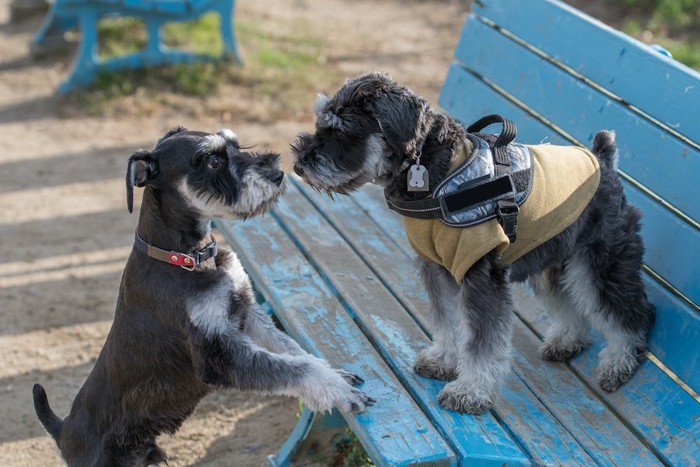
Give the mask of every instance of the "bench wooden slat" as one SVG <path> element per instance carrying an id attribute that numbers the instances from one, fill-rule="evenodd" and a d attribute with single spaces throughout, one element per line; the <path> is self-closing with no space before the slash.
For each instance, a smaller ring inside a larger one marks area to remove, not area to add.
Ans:
<path id="1" fill-rule="evenodd" d="M 700 231 L 689 225 L 652 200 L 638 188 L 625 180 L 622 180 L 625 194 L 629 202 L 639 208 L 642 212 L 642 235 L 646 244 L 656 246 L 645 250 L 644 261 L 658 274 L 680 291 L 700 310 L 700 279 L 700 264 L 687 252 L 695 252 L 700 251 Z M 664 245 L 663 249 L 655 247 Z M 669 236 L 672 232 L 672 242 Z"/>
<path id="2" fill-rule="evenodd" d="M 366 379 L 362 389 L 378 399 L 378 404 L 362 414 L 345 416 L 346 421 L 376 463 L 386 465 L 406 465 L 410 462 L 455 465 L 456 459 L 452 451 L 392 373 L 334 296 L 325 283 L 272 218 L 268 216 L 252 222 L 237 222 L 217 221 L 226 239 L 234 248 L 255 285 L 276 312 L 285 329 L 308 351 L 328 359 L 335 365 L 359 374 Z"/>
<path id="3" fill-rule="evenodd" d="M 456 49 L 456 60 L 478 75 L 484 76 L 537 112 L 563 128 L 575 138 L 587 145 L 599 129 L 615 129 L 619 133 L 620 167 L 638 182 L 646 186 L 695 220 L 700 223 L 700 204 L 696 202 L 697 196 L 685 187 L 695 186 L 695 174 L 700 173 L 700 151 L 666 132 L 647 120 L 642 119 L 626 106 L 617 102 L 513 41 L 471 15 Z M 475 43 L 487 43 L 489 47 L 474 47 Z"/>
<path id="4" fill-rule="evenodd" d="M 509 432 L 522 444 L 535 453 L 538 462 L 555 463 L 565 458 L 583 460 L 589 455 L 597 461 L 605 463 L 624 463 L 630 459 L 630 454 L 647 465 L 653 465 L 658 461 L 635 436 L 627 432 L 624 426 L 564 365 L 541 362 L 538 356 L 539 341 L 522 323 L 515 328 L 514 341 L 518 350 L 515 354 L 514 377 L 519 379 L 518 392 L 535 392 L 543 405 L 533 406 L 528 398 L 513 394 L 515 384 L 509 380 L 495 409 L 499 419 L 504 420 Z M 341 198 L 334 202 L 324 196 L 320 196 L 303 184 L 300 188 L 354 249 L 354 255 L 358 255 L 369 264 L 385 286 L 397 297 L 407 289 L 419 287 L 405 306 L 412 308 L 414 314 L 425 315 L 429 305 L 423 286 L 417 283 L 412 259 L 414 255 L 406 239 L 402 223 L 391 221 L 400 218 L 385 207 L 381 192 L 372 187 L 366 187 L 349 198 Z M 560 443 L 558 452 L 541 452 L 542 434 L 560 430 L 547 424 L 562 424 L 569 434 L 565 437 L 560 436 L 554 441 Z M 386 251 L 394 251 L 393 244 L 400 239 L 400 253 L 386 261 Z M 583 458 L 571 453 L 581 449 L 570 446 L 573 440 L 587 451 Z M 369 212 L 379 214 L 375 222 L 370 216 Z"/>
<path id="5" fill-rule="evenodd" d="M 166 13 L 179 13 L 194 9 L 191 1 L 168 1 L 158 0 L 153 6 L 154 11 Z"/>
<path id="6" fill-rule="evenodd" d="M 638 41 L 556 0 L 490 0 L 473 4 L 472 11 L 485 17 L 597 83 L 696 142 L 700 142 L 700 115 L 691 109 L 700 109 L 700 88 L 697 84 L 700 75 L 682 64 L 659 53 Z"/>
<path id="7" fill-rule="evenodd" d="M 619 414 L 627 420 L 630 425 L 668 464 L 681 466 L 697 464 L 700 454 L 700 403 L 685 391 L 670 377 L 649 360 L 645 360 L 630 381 L 613 394 L 604 393 L 599 389 L 595 379 L 595 372 L 598 362 L 597 353 L 603 348 L 598 336 L 592 346 L 569 361 L 569 365 Z M 551 322 L 548 317 L 537 305 L 534 298 L 520 292 L 517 301 L 528 305 L 520 307 L 518 311 L 539 334 L 543 334 Z"/>
<path id="8" fill-rule="evenodd" d="M 313 259 L 316 267 L 338 292 L 352 317 L 364 331 L 403 383 L 443 435 L 449 440 L 465 465 L 500 465 L 506 461 L 509 465 L 529 465 L 529 461 L 490 413 L 478 418 L 442 410 L 437 403 L 437 395 L 444 383 L 420 377 L 412 371 L 412 364 L 417 352 L 427 344 L 427 337 L 412 318 L 386 289 L 371 271 L 296 187 L 290 184 L 287 194 L 282 198 L 275 212 L 283 226 L 305 256 Z M 530 397 L 535 404 L 536 398 Z"/>
<path id="9" fill-rule="evenodd" d="M 649 339 L 649 348 L 651 352 L 689 386 L 698 393 L 700 393 L 700 351 L 700 315 L 689 308 L 687 304 L 671 294 L 657 282 L 647 275 L 643 277 L 649 301 L 656 306 L 656 320 Z"/>

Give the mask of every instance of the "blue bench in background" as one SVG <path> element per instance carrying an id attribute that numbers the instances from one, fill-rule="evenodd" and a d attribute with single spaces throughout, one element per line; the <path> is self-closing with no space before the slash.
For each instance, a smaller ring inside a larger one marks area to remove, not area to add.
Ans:
<path id="1" fill-rule="evenodd" d="M 50 37 L 57 34 L 61 35 L 66 31 L 78 28 L 81 34 L 80 44 L 68 78 L 59 87 L 59 92 L 66 93 L 78 87 L 90 84 L 101 73 L 133 68 L 142 68 L 169 64 L 211 60 L 213 56 L 169 48 L 163 45 L 161 38 L 161 27 L 167 22 L 179 22 L 192 20 L 212 11 L 220 15 L 220 32 L 223 48 L 220 57 L 239 61 L 233 27 L 233 16 L 234 0 L 54 0 L 40 28 L 33 38 L 32 47 L 36 48 L 46 44 Z M 98 56 L 98 23 L 101 18 L 118 16 L 139 18 L 144 22 L 148 37 L 145 48 L 137 52 L 102 60 Z"/>
<path id="2" fill-rule="evenodd" d="M 598 129 L 615 129 L 620 151 L 620 168 L 626 195 L 644 213 L 642 234 L 646 243 L 644 274 L 648 295 L 657 308 L 657 321 L 649 340 L 651 354 L 629 383 L 613 394 L 602 393 L 594 377 L 601 340 L 566 363 L 540 361 L 538 351 L 548 318 L 526 288 L 516 288 L 517 318 L 514 329 L 514 365 L 494 409 L 479 417 L 444 411 L 435 402 L 444 383 L 423 378 L 412 372 L 413 358 L 429 343 L 428 301 L 412 265 L 413 253 L 407 241 L 400 218 L 386 208 L 382 192 L 374 186 L 335 201 L 310 189 L 292 176 L 289 191 L 270 215 L 249 222 L 215 223 L 239 255 L 264 300 L 286 330 L 308 350 L 366 378 L 364 390 L 379 402 L 363 414 L 345 416 L 345 420 L 377 465 L 560 465 L 687 466 L 700 464 L 700 191 L 700 74 L 556 0 L 483 0 L 473 3 L 439 99 L 442 109 L 466 123 L 495 112 L 517 122 L 519 142 L 589 145 Z M 330 419 L 305 411 L 288 441 L 270 463 L 287 466 L 294 451 L 315 426 L 329 426 Z"/>

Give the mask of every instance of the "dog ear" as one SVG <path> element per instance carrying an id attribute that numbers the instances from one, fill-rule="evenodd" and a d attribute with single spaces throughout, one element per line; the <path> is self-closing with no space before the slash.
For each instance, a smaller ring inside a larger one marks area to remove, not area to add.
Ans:
<path id="1" fill-rule="evenodd" d="M 165 140 L 174 135 L 181 132 L 188 131 L 186 127 L 180 126 L 176 126 L 178 127 L 173 128 L 170 130 L 156 142 L 154 148 L 158 146 L 160 144 Z"/>
<path id="2" fill-rule="evenodd" d="M 317 123 L 322 127 L 328 127 L 342 130 L 343 126 L 343 122 L 340 116 L 339 116 L 328 108 L 329 99 L 324 93 L 318 93 L 314 106 L 314 110 L 317 117 Z"/>
<path id="3" fill-rule="evenodd" d="M 420 153 L 433 121 L 433 116 L 428 102 L 405 88 L 395 86 L 391 89 L 369 102 L 368 107 L 378 122 L 383 135 L 387 143 L 399 157 L 400 159 L 417 157 Z"/>
<path id="4" fill-rule="evenodd" d="M 142 150 L 136 152 L 129 158 L 126 176 L 127 200 L 127 207 L 130 213 L 133 212 L 133 190 L 134 186 L 141 187 L 145 186 L 147 182 L 154 178 L 158 172 L 157 162 L 149 151 Z"/>

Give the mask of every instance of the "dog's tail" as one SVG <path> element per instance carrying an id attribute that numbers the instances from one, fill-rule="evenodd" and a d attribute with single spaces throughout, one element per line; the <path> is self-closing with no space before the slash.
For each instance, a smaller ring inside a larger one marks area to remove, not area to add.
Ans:
<path id="1" fill-rule="evenodd" d="M 56 415 L 50 407 L 46 393 L 43 387 L 39 384 L 35 384 L 33 387 L 33 395 L 35 410 L 39 420 L 45 429 L 57 443 L 64 422 Z"/>
<path id="2" fill-rule="evenodd" d="M 617 169 L 617 163 L 618 155 L 615 135 L 615 131 L 603 130 L 597 132 L 593 141 L 592 152 L 601 160 L 607 163 L 607 165 L 616 169 Z"/>

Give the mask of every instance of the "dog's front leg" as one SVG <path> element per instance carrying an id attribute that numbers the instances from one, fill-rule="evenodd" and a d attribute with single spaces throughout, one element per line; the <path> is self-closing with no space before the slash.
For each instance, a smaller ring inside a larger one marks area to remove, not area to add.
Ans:
<path id="1" fill-rule="evenodd" d="M 269 315 L 262 310 L 259 306 L 254 305 L 251 309 L 246 319 L 246 324 L 243 330 L 244 333 L 249 336 L 254 343 L 272 352 L 292 355 L 305 356 L 323 361 L 305 351 L 296 341 L 283 331 L 278 328 Z M 335 369 L 346 381 L 352 385 L 360 384 L 364 382 L 363 378 L 356 374 L 342 369 Z"/>
<path id="2" fill-rule="evenodd" d="M 489 255 L 478 261 L 467 273 L 462 281 L 459 299 L 459 313 L 460 321 L 457 329 L 457 343 L 461 348 L 461 356 L 458 365 L 458 379 L 447 384 L 439 394 L 438 401 L 444 408 L 464 413 L 479 414 L 491 407 L 501 383 L 510 369 L 511 357 L 511 346 L 510 339 L 513 315 L 508 268 L 499 264 Z"/>
<path id="3" fill-rule="evenodd" d="M 293 355 L 307 355 L 307 352 L 293 339 L 287 334 L 276 326 L 271 317 L 256 304 L 251 306 L 245 321 L 245 325 L 242 331 L 251 338 L 254 343 L 274 353 L 287 353 Z"/>
<path id="4" fill-rule="evenodd" d="M 430 312 L 432 337 L 433 343 L 427 348 L 420 352 L 414 363 L 414 371 L 420 375 L 425 377 L 448 381 L 454 380 L 457 376 L 457 366 L 458 356 L 462 353 L 457 346 L 455 331 L 459 326 L 457 299 L 460 289 L 450 272 L 441 265 L 419 258 L 416 262 L 430 300 L 431 307 Z"/>
<path id="5" fill-rule="evenodd" d="M 341 411 L 359 413 L 376 401 L 359 390 L 352 386 L 353 380 L 348 380 L 346 372 L 333 370 L 326 361 L 307 354 L 294 355 L 274 353 L 257 345 L 234 325 L 220 332 L 205 332 L 192 325 L 189 330 L 189 343 L 196 375 L 202 381 L 211 385 L 265 393 L 300 397 L 306 406 L 315 411 L 326 411 L 335 406 Z"/>

